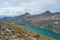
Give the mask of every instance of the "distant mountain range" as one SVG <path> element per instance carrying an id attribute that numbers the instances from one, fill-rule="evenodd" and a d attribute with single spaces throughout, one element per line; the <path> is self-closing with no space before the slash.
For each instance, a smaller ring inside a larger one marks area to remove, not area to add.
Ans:
<path id="1" fill-rule="evenodd" d="M 12 17 L 8 17 L 0 18 L 0 20 L 2 20 L 10 23 L 21 24 L 28 24 L 32 26 L 37 26 L 41 28 L 46 28 L 54 31 L 55 32 L 60 34 L 60 12 L 53 13 L 49 11 L 47 11 L 45 12 L 40 14 L 32 15 L 28 12 L 26 12 L 26 13 L 19 16 Z"/>

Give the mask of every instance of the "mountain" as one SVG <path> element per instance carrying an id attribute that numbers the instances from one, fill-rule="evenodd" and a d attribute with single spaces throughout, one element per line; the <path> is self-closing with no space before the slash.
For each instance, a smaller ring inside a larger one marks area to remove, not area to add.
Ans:
<path id="1" fill-rule="evenodd" d="M 20 22 L 20 23 L 24 20 L 30 16 L 31 16 L 27 11 L 26 13 L 19 16 L 12 17 L 8 17 L 0 18 L 2 20 L 8 22 L 12 22 L 16 23 Z"/>
<path id="2" fill-rule="evenodd" d="M 42 28 L 46 28 L 54 31 L 55 32 L 60 34 L 60 12 L 57 12 L 53 13 L 47 10 L 48 11 L 44 11 L 46 12 L 40 14 L 32 15 L 28 12 L 26 12 L 26 13 L 19 16 L 11 17 L 7 17 L 0 19 L 2 20 L 10 23 L 19 24 L 19 25 L 22 24 L 26 24 L 37 27 Z"/>
<path id="3" fill-rule="evenodd" d="M 60 28 L 60 12 L 52 13 L 48 11 L 45 12 L 41 14 L 39 15 L 41 16 L 38 16 L 32 19 L 31 22 L 28 23 L 33 26 L 34 26 L 34 25 L 39 27 L 40 28 L 44 28 L 52 30 L 55 32 L 60 34 L 60 30 L 59 32 Z"/>
<path id="4" fill-rule="evenodd" d="M 60 30 L 59 32 L 60 28 L 60 12 L 52 13 L 49 11 L 47 11 L 45 12 L 41 14 L 39 14 L 41 15 L 34 18 L 31 18 L 33 19 L 29 22 L 27 23 L 30 25 L 34 26 L 38 26 L 40 28 L 44 28 L 52 30 L 55 32 L 60 34 Z"/>

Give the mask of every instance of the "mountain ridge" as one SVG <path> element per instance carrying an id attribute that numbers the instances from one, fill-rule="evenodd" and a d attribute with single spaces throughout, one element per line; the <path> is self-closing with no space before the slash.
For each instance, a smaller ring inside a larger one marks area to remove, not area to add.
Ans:
<path id="1" fill-rule="evenodd" d="M 47 11 L 41 14 L 37 14 L 37 15 L 32 15 L 28 12 L 22 15 L 16 17 L 9 18 L 8 16 L 7 18 L 2 18 L 1 20 L 11 23 L 19 24 L 20 25 L 20 24 L 27 24 L 32 26 L 38 26 L 39 28 L 47 28 L 54 31 L 55 32 L 60 34 L 60 31 L 58 31 L 60 29 L 59 25 L 60 25 L 60 21 L 59 21 L 60 20 L 60 12 L 55 12 L 55 13 L 53 13 L 49 11 Z M 52 25 L 53 24 L 53 25 Z M 50 25 L 50 26 L 49 25 Z M 49 26 L 49 27 L 48 26 Z"/>

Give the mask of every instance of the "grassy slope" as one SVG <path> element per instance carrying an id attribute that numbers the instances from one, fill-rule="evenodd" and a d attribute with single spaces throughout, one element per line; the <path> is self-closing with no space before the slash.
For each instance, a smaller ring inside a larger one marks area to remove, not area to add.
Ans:
<path id="1" fill-rule="evenodd" d="M 0 20 L 0 25 L 4 26 L 5 27 L 12 28 L 18 31 L 19 32 L 21 33 L 19 34 L 25 34 L 26 32 L 24 29 L 17 25 L 8 23 L 1 21 Z M 46 40 L 53 40 L 53 39 L 46 37 L 42 35 L 41 36 L 40 34 L 39 39 Z"/>
<path id="2" fill-rule="evenodd" d="M 26 33 L 24 30 L 24 29 L 17 25 L 8 23 L 1 21 L 0 20 L 0 24 L 3 26 L 14 29 L 21 33 Z"/>
<path id="3" fill-rule="evenodd" d="M 46 40 L 55 40 L 55 39 L 47 37 L 43 35 L 41 35 L 40 34 L 39 39 Z"/>

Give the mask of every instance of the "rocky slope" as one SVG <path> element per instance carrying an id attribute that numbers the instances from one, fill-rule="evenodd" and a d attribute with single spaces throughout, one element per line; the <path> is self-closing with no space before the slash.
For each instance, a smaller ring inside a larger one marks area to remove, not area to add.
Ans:
<path id="1" fill-rule="evenodd" d="M 54 39 L 46 37 L 42 35 L 38 34 L 35 33 L 24 29 L 17 25 L 4 22 L 0 20 L 0 40 L 54 40 Z"/>

